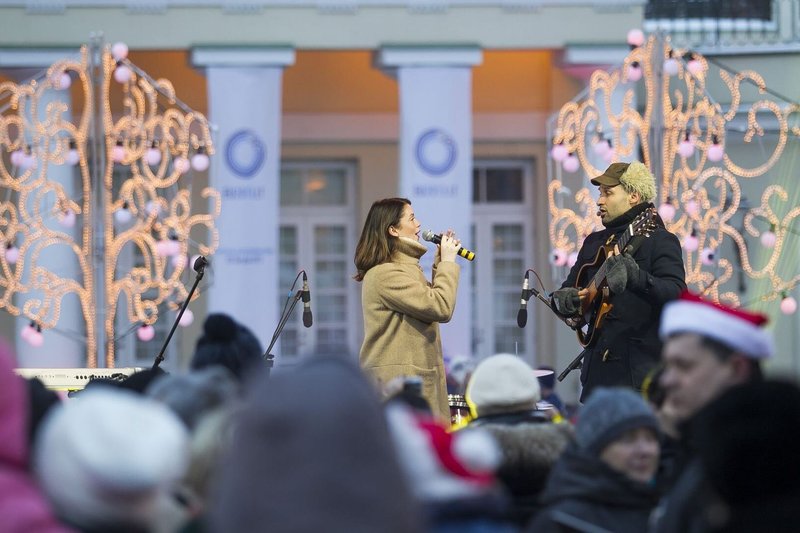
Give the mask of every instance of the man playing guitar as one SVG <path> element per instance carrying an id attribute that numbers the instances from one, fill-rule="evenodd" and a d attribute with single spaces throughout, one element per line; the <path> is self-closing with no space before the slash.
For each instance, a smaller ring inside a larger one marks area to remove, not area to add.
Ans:
<path id="1" fill-rule="evenodd" d="M 661 311 L 665 303 L 678 297 L 686 287 L 684 267 L 680 243 L 677 237 L 666 229 L 651 202 L 656 194 L 655 178 L 643 163 L 612 163 L 603 174 L 590 181 L 599 188 L 598 214 L 605 229 L 590 234 L 583 243 L 576 262 L 562 286 L 551 295 L 551 305 L 555 312 L 577 327 L 579 341 L 584 348 L 581 370 L 582 402 L 599 386 L 626 386 L 639 390 L 646 375 L 659 362 L 661 347 L 658 334 Z"/>

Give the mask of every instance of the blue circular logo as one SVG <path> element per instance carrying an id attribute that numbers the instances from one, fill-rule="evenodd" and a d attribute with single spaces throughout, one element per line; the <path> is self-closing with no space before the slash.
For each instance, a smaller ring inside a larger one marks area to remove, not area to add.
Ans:
<path id="1" fill-rule="evenodd" d="M 266 158 L 266 148 L 256 133 L 250 130 L 244 129 L 238 131 L 231 136 L 226 144 L 225 153 L 226 162 L 230 169 L 238 176 L 248 179 L 253 177 L 262 167 Z"/>
<path id="2" fill-rule="evenodd" d="M 457 149 L 456 144 L 452 137 L 440 129 L 429 129 L 421 134 L 416 143 L 416 158 L 419 165 L 425 172 L 433 176 L 440 176 L 446 173 L 452 169 L 455 163 L 457 155 Z"/>

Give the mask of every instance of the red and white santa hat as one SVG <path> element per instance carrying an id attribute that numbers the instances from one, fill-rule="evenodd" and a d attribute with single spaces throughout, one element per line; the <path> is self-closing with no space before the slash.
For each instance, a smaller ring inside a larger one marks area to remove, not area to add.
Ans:
<path id="1" fill-rule="evenodd" d="M 715 340 L 749 357 L 756 359 L 766 359 L 774 353 L 774 344 L 772 336 L 764 327 L 769 318 L 765 315 L 731 307 L 710 301 L 688 291 L 684 291 L 678 300 L 670 302 L 666 305 L 662 314 L 660 326 L 660 336 L 663 340 L 676 333 L 696 333 Z"/>

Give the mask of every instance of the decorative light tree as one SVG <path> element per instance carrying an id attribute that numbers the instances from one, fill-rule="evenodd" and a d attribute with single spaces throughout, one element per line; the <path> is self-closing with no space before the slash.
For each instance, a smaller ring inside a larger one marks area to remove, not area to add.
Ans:
<path id="1" fill-rule="evenodd" d="M 709 60 L 695 52 L 673 48 L 668 39 L 631 32 L 628 39 L 632 48 L 620 68 L 594 71 L 586 91 L 562 107 L 549 123 L 550 132 L 549 184 L 550 236 L 554 257 L 571 257 L 589 233 L 600 228 L 595 200 L 586 178 L 599 175 L 611 161 L 642 160 L 659 180 L 657 206 L 668 229 L 678 235 L 683 244 L 688 286 L 712 298 L 739 306 L 744 287 L 735 283 L 735 273 L 770 284 L 761 300 L 784 299 L 783 312 L 795 310 L 787 294 L 800 280 L 796 257 L 785 253 L 788 239 L 795 235 L 791 225 L 800 214 L 800 206 L 788 204 L 789 195 L 771 174 L 790 142 L 796 146 L 800 128 L 790 126 L 791 115 L 800 109 L 796 103 L 778 98 L 755 71 L 735 72 L 720 67 L 718 80 L 711 81 Z M 758 139 L 762 153 L 732 153 L 726 148 L 735 141 L 744 146 Z M 760 191 L 759 205 L 750 205 L 743 197 L 742 189 Z M 722 88 L 727 100 L 723 106 L 711 96 L 710 83 Z M 743 105 L 743 86 L 754 86 L 752 99 Z M 569 154 L 575 154 L 579 163 L 568 166 Z M 759 162 L 751 167 L 741 161 L 748 158 Z M 770 184 L 765 185 L 755 182 L 761 176 Z M 764 141 L 765 133 L 771 133 L 771 140 Z"/>
<path id="2" fill-rule="evenodd" d="M 214 151 L 207 119 L 176 98 L 171 82 L 165 79 L 154 80 L 127 60 L 127 47 L 120 43 L 108 48 L 98 40 L 80 50 L 80 59 L 66 59 L 51 65 L 43 75 L 25 83 L 0 83 L 0 181 L 6 197 L 0 201 L 0 236 L 6 247 L 0 258 L 0 308 L 31 319 L 31 325 L 23 329 L 22 336 L 41 344 L 41 331 L 57 326 L 63 299 L 69 295 L 77 295 L 85 325 L 87 366 L 95 367 L 104 356 L 105 367 L 115 366 L 115 327 L 118 304 L 124 300 L 131 331 L 157 322 L 160 307 L 175 306 L 188 296 L 182 275 L 189 265 L 188 254 L 212 255 L 218 244 L 214 221 L 221 205 L 218 192 L 208 187 L 200 193 L 210 203 L 209 213 L 192 213 L 190 168 L 205 170 Z M 41 256 L 50 246 L 70 250 L 79 266 L 77 278 L 67 278 L 41 264 Z M 79 193 L 72 197 L 61 183 L 48 178 L 48 169 L 63 165 L 73 166 L 81 187 Z M 72 94 L 74 105 L 48 98 L 48 92 L 68 89 L 75 82 Z M 128 265 L 120 258 L 126 254 L 137 259 Z M 121 98 L 122 106 L 111 105 Z M 76 231 L 66 231 L 77 224 Z"/>

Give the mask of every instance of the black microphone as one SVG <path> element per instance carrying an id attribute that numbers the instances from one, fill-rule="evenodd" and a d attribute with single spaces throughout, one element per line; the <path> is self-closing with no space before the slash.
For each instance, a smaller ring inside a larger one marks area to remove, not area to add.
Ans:
<path id="1" fill-rule="evenodd" d="M 442 236 L 439 234 L 435 234 L 429 229 L 422 232 L 422 236 L 424 240 L 435 243 L 440 245 Z M 456 254 L 470 261 L 473 261 L 475 257 L 475 253 L 465 248 L 460 247 Z"/>
<path id="2" fill-rule="evenodd" d="M 307 328 L 311 327 L 313 322 L 313 318 L 311 309 L 310 304 L 310 292 L 305 271 L 304 270 L 303 275 L 302 300 L 304 305 L 303 316 L 303 325 Z"/>
<path id="3" fill-rule="evenodd" d="M 204 270 L 209 263 L 207 259 L 203 255 L 198 256 L 193 265 L 193 270 L 198 273 Z"/>
<path id="4" fill-rule="evenodd" d="M 531 292 L 529 288 L 529 272 L 526 271 L 522 287 L 520 304 L 520 308 L 517 315 L 517 323 L 519 328 L 525 328 L 527 321 L 527 304 L 529 297 L 530 299 Z"/>

